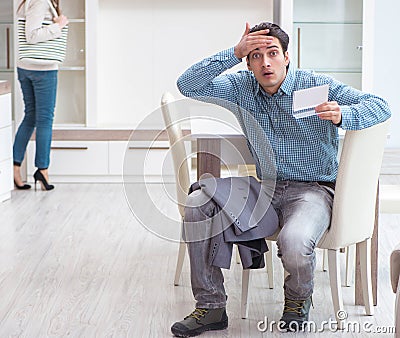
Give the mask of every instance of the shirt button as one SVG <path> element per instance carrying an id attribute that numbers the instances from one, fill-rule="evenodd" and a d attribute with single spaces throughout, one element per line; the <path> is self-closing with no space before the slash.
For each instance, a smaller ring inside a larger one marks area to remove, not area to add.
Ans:
<path id="1" fill-rule="evenodd" d="M 274 118 L 274 122 L 278 122 L 278 119 L 276 118 Z"/>

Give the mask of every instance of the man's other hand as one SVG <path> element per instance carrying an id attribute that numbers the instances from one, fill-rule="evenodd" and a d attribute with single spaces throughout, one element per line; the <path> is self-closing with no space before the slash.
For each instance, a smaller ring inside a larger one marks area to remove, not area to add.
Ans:
<path id="1" fill-rule="evenodd" d="M 340 107 L 336 101 L 329 101 L 331 102 L 326 102 L 319 105 L 315 107 L 315 110 L 319 117 L 324 120 L 331 120 L 335 125 L 339 125 L 342 119 L 341 111 Z"/>

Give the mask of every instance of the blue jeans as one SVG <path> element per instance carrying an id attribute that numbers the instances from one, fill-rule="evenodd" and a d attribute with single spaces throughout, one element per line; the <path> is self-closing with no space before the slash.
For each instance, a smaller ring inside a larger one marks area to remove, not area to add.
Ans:
<path id="1" fill-rule="evenodd" d="M 278 253 L 285 269 L 289 274 L 284 283 L 284 289 L 285 297 L 294 300 L 304 300 L 312 294 L 314 286 L 313 282 L 315 266 L 315 246 L 328 228 L 330 223 L 334 192 L 331 188 L 312 182 L 277 181 L 272 203 L 279 217 L 281 230 L 277 239 Z M 203 308 L 220 308 L 226 306 L 226 295 L 223 283 L 224 279 L 220 268 L 210 265 L 208 259 L 210 250 L 210 239 L 187 243 L 190 260 L 192 289 L 196 302 L 196 307 Z M 212 217 L 215 211 L 214 202 L 203 193 L 196 191 L 188 197 L 187 205 L 200 207 L 186 207 L 185 212 L 185 222 L 203 222 L 204 227 L 214 227 Z"/>
<path id="2" fill-rule="evenodd" d="M 22 90 L 25 107 L 25 114 L 16 134 L 13 149 L 14 164 L 20 165 L 23 161 L 28 143 L 36 127 L 36 143 L 35 166 L 40 169 L 44 169 L 48 168 L 50 161 L 50 151 L 52 136 L 52 129 L 57 88 L 57 78 L 58 70 L 44 71 L 35 71 L 18 68 L 18 78 Z"/>

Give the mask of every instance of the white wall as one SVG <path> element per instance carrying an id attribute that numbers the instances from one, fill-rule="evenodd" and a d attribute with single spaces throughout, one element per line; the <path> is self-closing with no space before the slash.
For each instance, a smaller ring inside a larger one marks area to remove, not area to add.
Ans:
<path id="1" fill-rule="evenodd" d="M 400 0 L 375 0 L 375 34 L 374 73 L 374 93 L 383 97 L 388 101 L 392 112 L 392 121 L 390 135 L 390 139 L 388 140 L 387 147 L 394 148 L 400 148 L 400 69 L 399 65 L 400 47 L 399 39 L 400 33 L 399 22 L 400 4 Z"/>
<path id="2" fill-rule="evenodd" d="M 98 61 L 99 66 L 98 77 L 98 126 L 132 126 L 136 126 L 144 117 L 159 107 L 161 94 L 166 90 L 179 97 L 176 87 L 176 78 L 191 64 L 219 51 L 233 46 L 238 42 L 243 33 L 246 21 L 253 25 L 263 21 L 272 21 L 272 0 L 254 0 L 249 3 L 241 0 L 205 0 L 201 1 L 185 0 L 99 0 Z"/>
<path id="3" fill-rule="evenodd" d="M 251 25 L 264 21 L 272 21 L 272 0 L 255 0 L 250 3 L 240 0 L 206 0 L 202 1 L 184 0 L 99 0 L 98 83 L 98 127 L 135 127 L 147 115 L 159 107 L 160 96 L 163 91 L 169 90 L 179 98 L 176 86 L 176 78 L 190 65 L 204 57 L 235 44 L 242 34 L 246 19 Z M 391 132 L 387 147 L 400 147 L 400 104 L 399 93 L 400 70 L 397 59 L 400 54 L 398 19 L 400 0 L 375 0 L 375 34 L 373 92 L 388 100 L 393 114 Z"/>

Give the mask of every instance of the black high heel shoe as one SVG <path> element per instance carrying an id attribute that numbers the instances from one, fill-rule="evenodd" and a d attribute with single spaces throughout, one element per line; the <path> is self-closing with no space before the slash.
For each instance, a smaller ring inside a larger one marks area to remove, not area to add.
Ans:
<path id="1" fill-rule="evenodd" d="M 17 189 L 22 190 L 26 190 L 31 188 L 31 185 L 27 184 L 24 184 L 20 186 L 17 184 L 15 180 L 14 179 L 14 184 Z"/>
<path id="2" fill-rule="evenodd" d="M 35 192 L 36 190 L 36 183 L 37 181 L 41 182 L 42 186 L 43 190 L 47 190 L 46 191 L 54 189 L 54 185 L 48 183 L 46 179 L 42 173 L 41 173 L 39 169 L 37 169 L 33 176 L 35 181 Z"/>

